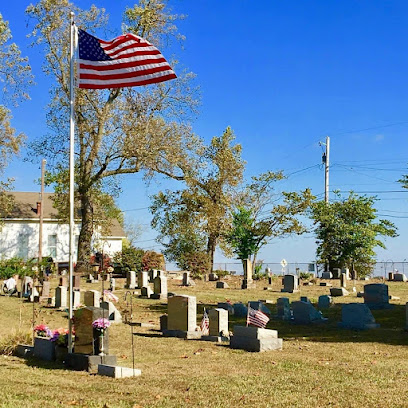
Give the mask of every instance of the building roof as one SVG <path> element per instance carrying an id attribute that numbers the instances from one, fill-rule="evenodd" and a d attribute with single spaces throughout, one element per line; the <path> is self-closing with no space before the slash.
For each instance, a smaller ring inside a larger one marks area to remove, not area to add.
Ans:
<path id="1" fill-rule="evenodd" d="M 39 215 L 37 212 L 37 202 L 40 202 L 40 192 L 9 192 L 8 194 L 14 197 L 14 204 L 12 210 L 6 219 L 38 219 Z M 44 193 L 43 202 L 43 210 L 44 220 L 58 220 L 58 210 L 53 207 L 53 201 L 52 199 L 53 193 Z M 115 237 L 124 237 L 126 236 L 122 227 L 117 219 L 113 219 L 108 236 Z M 79 213 L 75 215 L 79 218 Z"/>

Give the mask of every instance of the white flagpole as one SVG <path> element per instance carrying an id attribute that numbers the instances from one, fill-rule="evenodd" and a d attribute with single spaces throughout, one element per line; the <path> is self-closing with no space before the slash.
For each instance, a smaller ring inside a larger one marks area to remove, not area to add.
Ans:
<path id="1" fill-rule="evenodd" d="M 69 167 L 69 203 L 70 201 L 69 210 L 69 279 L 69 324 L 68 347 L 68 352 L 73 353 L 72 331 L 73 327 L 73 276 L 74 268 L 73 264 L 74 258 L 74 230 L 75 226 L 74 219 L 74 145 L 75 129 L 74 106 L 74 65 L 76 45 L 76 36 L 74 18 L 74 14 L 72 11 L 70 14 L 70 144 Z"/>

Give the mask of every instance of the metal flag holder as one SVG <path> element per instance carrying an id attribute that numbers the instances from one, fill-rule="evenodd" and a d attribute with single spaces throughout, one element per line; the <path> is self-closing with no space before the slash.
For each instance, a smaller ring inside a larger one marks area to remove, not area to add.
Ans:
<path id="1" fill-rule="evenodd" d="M 133 375 L 134 377 L 135 367 L 135 363 L 134 342 L 134 333 L 133 312 L 133 296 L 132 292 L 128 290 L 125 294 L 124 297 L 124 301 L 126 302 L 126 306 L 125 323 L 130 325 L 131 331 L 131 338 L 132 358 L 132 363 Z M 129 308 L 130 310 L 130 321 L 128 318 Z"/>

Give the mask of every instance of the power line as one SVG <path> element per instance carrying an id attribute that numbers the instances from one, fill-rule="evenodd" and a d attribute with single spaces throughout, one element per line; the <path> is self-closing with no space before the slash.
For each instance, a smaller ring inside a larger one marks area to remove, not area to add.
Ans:
<path id="1" fill-rule="evenodd" d="M 404 124 L 408 124 L 408 121 L 404 121 L 400 122 L 396 122 L 384 125 L 372 127 L 370 127 L 362 129 L 348 131 L 331 134 L 331 136 L 337 136 L 346 134 L 359 133 L 364 131 L 380 129 L 390 127 Z"/>

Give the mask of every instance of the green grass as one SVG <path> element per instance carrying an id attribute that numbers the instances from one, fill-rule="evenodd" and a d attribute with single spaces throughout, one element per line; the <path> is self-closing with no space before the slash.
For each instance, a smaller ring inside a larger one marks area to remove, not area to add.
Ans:
<path id="1" fill-rule="evenodd" d="M 408 407 L 408 334 L 405 330 L 405 304 L 408 300 L 408 283 L 391 283 L 389 285 L 391 294 L 401 298 L 392 302 L 395 309 L 372 311 L 381 328 L 369 331 L 355 331 L 338 329 L 337 324 L 341 316 L 341 304 L 345 302 L 363 302 L 353 294 L 335 301 L 333 307 L 322 313 L 330 319 L 326 324 L 307 326 L 296 325 L 272 319 L 267 328 L 276 329 L 284 340 L 283 350 L 260 353 L 249 353 L 208 342 L 163 338 L 157 330 L 160 315 L 167 309 L 164 301 L 133 298 L 134 320 L 156 324 L 156 330 L 134 327 L 134 338 L 136 367 L 142 370 L 142 377 L 118 380 L 92 375 L 85 372 L 71 372 L 56 364 L 7 356 L 0 356 L 1 407 L 54 407 L 69 406 L 94 407 Z M 237 280 L 229 280 L 230 289 L 215 289 L 215 282 L 197 282 L 196 287 L 182 288 L 179 281 L 169 280 L 169 291 L 197 296 L 199 322 L 203 308 L 228 299 L 232 302 L 265 299 L 274 301 L 281 296 L 279 281 L 274 282 L 274 291 L 264 291 L 265 282 L 259 282 L 257 289 L 241 291 Z M 16 298 L 0 297 L 0 344 L 17 331 L 26 332 L 30 331 L 33 306 Z M 131 327 L 121 323 L 110 328 L 111 354 L 116 354 L 121 365 L 132 366 Z M 35 323 L 45 323 L 54 328 L 67 325 L 66 313 L 40 307 L 35 305 Z M 301 294 L 313 300 L 329 292 L 328 288 L 313 286 L 301 286 Z M 119 309 L 123 310 L 127 307 L 123 300 L 124 289 L 118 291 L 120 298 Z M 231 317 L 230 330 L 234 324 L 244 324 L 243 320 Z M 83 288 L 98 289 L 98 285 L 83 284 Z M 298 293 L 286 295 L 292 300 L 300 298 Z M 358 281 L 356 290 L 361 290 L 366 282 Z M 272 315 L 277 308 L 272 304 Z"/>

